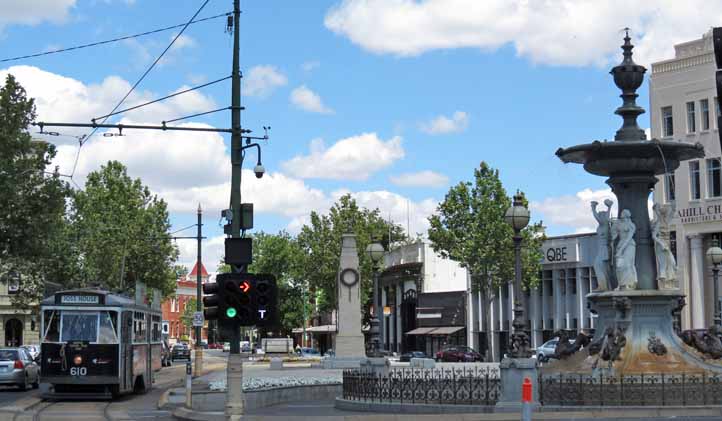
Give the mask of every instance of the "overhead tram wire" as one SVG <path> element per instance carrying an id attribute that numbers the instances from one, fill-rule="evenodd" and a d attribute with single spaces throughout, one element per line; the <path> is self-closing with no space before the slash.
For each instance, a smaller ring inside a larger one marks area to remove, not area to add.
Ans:
<path id="1" fill-rule="evenodd" d="M 20 60 L 24 59 L 33 58 L 81 49 L 98 46 L 149 35 L 166 31 L 185 26 L 183 24 L 176 25 L 140 33 L 102 41 L 86 44 L 38 53 L 2 59 L 0 59 L 0 63 Z M 198 23 L 231 15 L 231 12 L 221 14 L 192 21 L 191 24 Z"/>
<path id="2" fill-rule="evenodd" d="M 195 13 L 176 35 L 169 44 L 135 83 L 120 101 L 102 121 L 101 125 L 119 108 L 135 89 L 144 79 L 162 58 L 170 49 L 177 40 L 203 9 L 207 5 L 210 0 L 205 0 L 203 3 Z M 82 147 L 97 131 L 99 127 L 95 127 L 82 141 L 80 141 L 70 178 L 72 180 L 76 169 Z M 96 123 L 94 119 L 92 123 Z"/>
<path id="3" fill-rule="evenodd" d="M 174 122 L 187 119 L 196 117 L 210 114 L 226 110 L 229 110 L 233 107 L 222 107 L 224 108 L 219 108 L 214 110 L 198 113 L 165 121 L 162 122 L 163 126 L 165 126 L 167 122 L 168 123 Z"/>

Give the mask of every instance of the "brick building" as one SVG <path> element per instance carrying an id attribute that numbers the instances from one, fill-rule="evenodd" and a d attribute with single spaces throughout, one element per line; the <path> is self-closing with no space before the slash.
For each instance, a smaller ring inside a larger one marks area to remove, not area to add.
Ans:
<path id="1" fill-rule="evenodd" d="M 197 276 L 199 268 L 199 264 L 197 261 L 190 273 L 176 281 L 176 288 L 175 295 L 162 303 L 163 332 L 170 344 L 180 341 L 186 337 L 193 342 L 195 341 L 195 332 L 193 328 L 186 327 L 181 320 L 186 305 L 191 298 L 195 299 L 197 295 Z M 201 261 L 200 263 L 201 282 L 205 283 L 209 281 L 209 275 Z M 202 330 L 202 340 L 207 341 L 208 335 L 207 321 Z"/>

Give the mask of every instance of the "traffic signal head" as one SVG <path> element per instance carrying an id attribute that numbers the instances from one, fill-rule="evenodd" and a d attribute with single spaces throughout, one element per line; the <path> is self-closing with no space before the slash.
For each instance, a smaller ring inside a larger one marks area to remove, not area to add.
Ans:
<path id="1" fill-rule="evenodd" d="M 278 321 L 278 300 L 277 285 L 275 277 L 269 274 L 257 274 L 255 282 L 255 289 L 254 293 L 256 314 L 257 318 L 256 325 L 262 327 L 266 327 L 275 326 Z"/>
<path id="2" fill-rule="evenodd" d="M 230 273 L 218 275 L 217 279 L 219 286 L 221 302 L 220 307 L 222 310 L 219 320 L 240 326 L 249 326 L 253 325 L 255 321 L 253 317 L 254 313 L 251 296 L 253 288 L 254 275 L 246 273 Z"/>
<path id="3" fill-rule="evenodd" d="M 214 282 L 203 284 L 203 291 L 204 295 L 203 299 L 204 317 L 207 320 L 217 320 L 219 313 L 219 308 L 218 307 L 221 301 L 219 296 L 219 292 L 218 283 Z"/>

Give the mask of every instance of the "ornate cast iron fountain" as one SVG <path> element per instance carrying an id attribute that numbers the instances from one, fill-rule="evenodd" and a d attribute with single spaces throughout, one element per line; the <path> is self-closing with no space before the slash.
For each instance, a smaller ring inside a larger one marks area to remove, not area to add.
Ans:
<path id="1" fill-rule="evenodd" d="M 697 342 L 708 345 L 701 336 L 688 333 L 685 340 L 674 324 L 674 316 L 684 305 L 684 298 L 674 277 L 676 267 L 668 245 L 668 224 L 675 210 L 667 205 L 655 208 L 655 218 L 650 222 L 648 211 L 648 199 L 660 176 L 675 171 L 682 161 L 704 157 L 703 145 L 670 140 L 647 140 L 645 133 L 637 124 L 637 117 L 646 111 L 636 104 L 636 91 L 644 81 L 645 68 L 633 62 L 631 40 L 627 32 L 624 39 L 622 63 L 610 70 L 616 85 L 622 92 L 623 104 L 614 112 L 622 117 L 623 124 L 611 142 L 594 142 L 556 150 L 556 154 L 563 162 L 582 164 L 587 172 L 605 177 L 618 201 L 618 217 L 613 219 L 609 213 L 611 203 L 607 201 L 607 211 L 597 211 L 595 202 L 591 206 L 599 224 L 598 235 L 599 247 L 595 270 L 600 279 L 599 288 L 587 295 L 589 308 L 598 315 L 595 336 L 586 349 L 543 367 L 542 374 L 566 373 L 585 374 L 598 373 L 600 369 L 611 375 L 624 375 L 632 373 L 687 373 L 722 372 L 722 361 L 711 359 L 709 353 L 700 352 L 700 347 L 687 345 Z"/>

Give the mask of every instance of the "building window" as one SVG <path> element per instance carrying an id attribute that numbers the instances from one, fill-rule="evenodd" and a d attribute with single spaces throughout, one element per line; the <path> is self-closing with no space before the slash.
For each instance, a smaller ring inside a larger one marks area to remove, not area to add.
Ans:
<path id="1" fill-rule="evenodd" d="M 690 181 L 690 200 L 697 200 L 701 198 L 700 185 L 701 182 L 700 177 L 700 172 L 699 161 L 689 161 Z"/>
<path id="2" fill-rule="evenodd" d="M 716 96 L 714 100 L 716 107 L 716 112 L 715 117 L 718 118 L 720 117 L 720 104 L 718 96 L 717 98 Z"/>
<path id="3" fill-rule="evenodd" d="M 710 119 L 709 112 L 709 104 L 708 99 L 703 99 L 700 101 L 701 119 L 701 130 L 709 130 L 710 126 L 709 117 Z"/>
<path id="4" fill-rule="evenodd" d="M 674 174 L 665 174 L 665 197 L 667 202 L 675 202 L 675 178 Z"/>
<path id="5" fill-rule="evenodd" d="M 662 137 L 668 137 L 673 136 L 673 124 L 672 107 L 668 106 L 661 109 L 662 121 Z"/>
<path id="6" fill-rule="evenodd" d="M 708 197 L 718 197 L 722 195 L 721 183 L 721 179 L 722 173 L 720 166 L 720 161 L 717 157 L 712 159 L 707 159 L 707 173 Z"/>
<path id="7" fill-rule="evenodd" d="M 676 262 L 677 258 L 677 246 L 676 231 L 670 231 L 670 245 L 671 251 L 674 257 Z"/>
<path id="8" fill-rule="evenodd" d="M 696 125 L 695 106 L 695 102 L 686 102 L 687 116 L 687 133 L 696 133 Z"/>
<path id="9" fill-rule="evenodd" d="M 177 312 L 177 306 L 178 304 L 177 299 L 173 298 L 172 300 L 171 298 L 171 312 Z"/>

